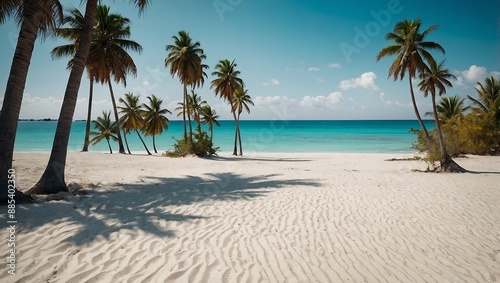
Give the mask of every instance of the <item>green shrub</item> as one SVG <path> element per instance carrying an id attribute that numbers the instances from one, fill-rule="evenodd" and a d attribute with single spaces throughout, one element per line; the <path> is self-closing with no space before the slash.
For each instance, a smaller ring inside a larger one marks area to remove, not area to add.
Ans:
<path id="1" fill-rule="evenodd" d="M 164 155 L 171 157 L 181 157 L 189 155 L 205 156 L 214 155 L 219 149 L 219 147 L 214 148 L 212 142 L 210 142 L 210 138 L 206 132 L 201 132 L 194 135 L 195 140 L 193 141 L 188 137 L 187 144 L 184 139 L 179 140 L 175 139 L 177 141 L 174 145 L 174 149 L 171 151 L 167 151 Z"/>

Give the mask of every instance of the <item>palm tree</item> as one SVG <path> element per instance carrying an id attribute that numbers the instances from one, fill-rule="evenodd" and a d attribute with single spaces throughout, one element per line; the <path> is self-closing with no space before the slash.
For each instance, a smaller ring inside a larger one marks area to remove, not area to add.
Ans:
<path id="1" fill-rule="evenodd" d="M 226 59 L 219 61 L 215 68 L 217 71 L 212 72 L 212 76 L 216 77 L 211 83 L 211 89 L 215 87 L 215 94 L 219 96 L 225 100 L 229 101 L 231 107 L 231 111 L 236 124 L 235 135 L 235 140 L 233 152 L 233 155 L 237 155 L 238 120 L 235 113 L 234 102 L 234 94 L 235 90 L 239 87 L 244 87 L 243 79 L 239 78 L 240 72 L 235 69 L 237 65 L 234 60 L 231 62 Z"/>
<path id="2" fill-rule="evenodd" d="M 426 137 L 430 148 L 432 148 L 434 143 L 427 130 L 422 120 L 418 110 L 412 84 L 412 80 L 422 73 L 424 69 L 425 61 L 430 63 L 435 60 L 427 50 L 436 50 L 440 51 L 444 54 L 444 49 L 437 43 L 429 41 L 425 41 L 428 34 L 437 29 L 438 25 L 432 25 L 424 31 L 420 33 L 421 23 L 420 17 L 414 21 L 406 20 L 398 22 L 395 26 L 392 33 L 386 34 L 386 40 L 393 40 L 393 45 L 383 48 L 377 55 L 377 61 L 386 56 L 397 55 L 389 69 L 388 76 L 393 76 L 394 80 L 403 79 L 406 73 L 408 73 L 408 79 L 410 88 L 410 92 L 413 106 L 417 119 Z"/>
<path id="3" fill-rule="evenodd" d="M 217 119 L 219 118 L 219 115 L 217 115 L 216 111 L 211 108 L 208 104 L 206 104 L 200 109 L 200 113 L 202 117 L 201 122 L 208 125 L 210 133 L 210 143 L 213 147 L 213 125 L 220 126 L 220 124 Z"/>
<path id="4" fill-rule="evenodd" d="M 461 98 L 456 95 L 452 97 L 442 97 L 439 103 L 436 107 L 440 122 L 440 123 L 444 123 L 451 118 L 456 115 L 461 115 L 471 107 L 467 106 L 464 106 L 465 98 Z M 427 112 L 426 115 L 435 115 L 431 112 Z"/>
<path id="5" fill-rule="evenodd" d="M 115 119 L 118 120 L 118 112 L 111 81 L 111 76 L 113 76 L 114 81 L 118 83 L 121 82 L 126 86 L 126 78 L 128 74 L 136 76 L 137 70 L 133 60 L 126 50 L 129 49 L 140 53 L 142 49 L 141 45 L 134 41 L 128 39 L 130 36 L 130 20 L 118 14 L 109 13 L 109 7 L 105 6 L 98 6 L 97 16 L 96 21 L 97 21 L 93 43 L 91 46 L 88 60 L 95 63 L 95 67 L 97 70 L 97 76 L 96 80 L 102 84 L 107 83 L 110 93 Z M 118 122 L 117 127 L 118 131 L 119 153 L 125 153 L 122 141 L 121 142 L 120 126 Z"/>
<path id="6" fill-rule="evenodd" d="M 478 82 L 478 87 L 474 88 L 476 92 L 479 97 L 479 99 L 474 98 L 470 96 L 467 97 L 472 101 L 474 105 L 473 109 L 476 113 L 490 115 L 490 120 L 498 126 L 500 125 L 500 79 L 496 79 L 492 76 L 485 79 L 484 83 Z"/>
<path id="7" fill-rule="evenodd" d="M 183 101 L 183 115 L 184 135 L 184 139 L 187 145 L 188 141 L 186 122 L 186 113 L 189 113 L 189 105 L 187 102 L 188 96 L 187 87 L 190 86 L 193 88 L 203 85 L 206 75 L 204 71 L 208 66 L 202 64 L 202 60 L 206 58 L 203 49 L 200 48 L 200 42 L 193 42 L 188 33 L 182 30 L 178 32 L 178 36 L 173 36 L 174 41 L 174 45 L 167 45 L 166 49 L 169 53 L 165 61 L 165 66 L 167 69 L 170 65 L 170 74 L 173 76 L 177 75 L 184 88 Z M 191 123 L 189 123 L 190 131 L 190 142 L 192 139 L 192 130 Z"/>
<path id="8" fill-rule="evenodd" d="M 117 129 L 116 126 L 116 122 L 111 122 L 110 117 L 110 112 L 103 111 L 102 116 L 97 118 L 97 120 L 92 121 L 94 128 L 98 130 L 90 132 L 90 136 L 94 136 L 90 141 L 91 145 L 95 145 L 104 139 L 107 141 L 108 147 L 111 155 L 113 152 L 110 143 L 110 138 L 114 141 L 118 140 L 116 133 Z"/>
<path id="9" fill-rule="evenodd" d="M 200 112 L 202 107 L 208 104 L 207 103 L 207 102 L 201 100 L 201 97 L 192 90 L 190 95 L 188 97 L 188 101 L 190 112 L 191 110 L 190 116 L 192 116 L 194 121 L 197 123 L 197 128 L 198 134 L 201 134 L 201 117 Z"/>
<path id="10" fill-rule="evenodd" d="M 238 120 L 237 127 L 237 131 L 239 142 L 240 152 L 240 156 L 242 156 L 242 146 L 240 130 L 239 125 L 240 116 L 244 109 L 248 113 L 250 113 L 250 110 L 249 105 L 254 105 L 253 101 L 252 101 L 250 96 L 246 93 L 249 91 L 240 86 L 236 89 L 234 93 L 233 106 L 233 112 L 237 111 L 238 112 L 237 119 Z"/>
<path id="11" fill-rule="evenodd" d="M 53 145 L 47 166 L 39 181 L 27 192 L 33 194 L 46 194 L 55 193 L 68 190 L 65 181 L 65 169 L 68 143 L 75 109 L 81 80 L 85 67 L 91 43 L 92 33 L 97 11 L 98 0 L 87 0 L 86 5 L 83 30 L 73 61 L 73 66 L 70 73 L 62 104 L 55 135 Z M 129 0 L 138 6 L 140 14 L 148 4 L 148 0 Z"/>
<path id="12" fill-rule="evenodd" d="M 163 100 L 153 95 L 147 97 L 149 104 L 142 103 L 143 108 L 145 109 L 143 113 L 144 117 L 144 124 L 143 131 L 146 136 L 151 135 L 153 139 L 153 147 L 156 154 L 157 152 L 155 141 L 155 135 L 161 134 L 164 130 L 168 130 L 169 119 L 164 115 L 172 113 L 167 109 L 162 107 Z"/>
<path id="13" fill-rule="evenodd" d="M 139 132 L 140 129 L 143 129 L 144 125 L 144 119 L 142 115 L 143 111 L 141 105 L 139 102 L 139 95 L 135 95 L 132 93 L 125 93 L 125 99 L 121 98 L 119 100 L 120 103 L 124 104 L 124 107 L 118 107 L 122 115 L 119 121 L 123 126 L 124 130 L 127 134 L 134 129 L 141 141 L 148 154 L 148 155 L 152 155 L 148 149 L 146 145 Z"/>
<path id="14" fill-rule="evenodd" d="M 0 113 L 0 204 L 7 203 L 8 189 L 8 170 L 12 168 L 12 164 L 15 140 L 22 101 L 31 58 L 37 36 L 40 34 L 44 37 L 48 31 L 54 29 L 63 18 L 63 10 L 59 1 L 53 0 L 28 1 L 18 0 L 2 0 L 0 3 L 0 23 L 5 22 L 9 17 L 14 17 L 17 22 L 20 26 L 19 34 L 5 91 L 4 99 Z M 33 201 L 31 198 L 16 190 L 15 193 L 15 199 L 18 204 L 24 202 L 28 203 Z"/>
<path id="15" fill-rule="evenodd" d="M 55 35 L 72 41 L 71 43 L 55 47 L 51 52 L 52 59 L 55 59 L 68 56 L 74 56 L 76 52 L 78 43 L 83 29 L 84 21 L 84 17 L 78 9 L 70 9 L 68 15 L 64 17 L 63 24 L 67 24 L 70 26 L 68 27 L 55 28 Z M 90 83 L 87 115 L 86 124 L 86 128 L 82 152 L 87 152 L 90 141 L 90 130 L 93 94 L 93 85 L 97 75 L 90 62 L 87 61 L 86 67 Z M 71 69 L 73 62 L 72 58 L 68 63 L 68 69 Z M 93 74 L 91 70 L 94 70 Z"/>
<path id="16" fill-rule="evenodd" d="M 452 87 L 452 83 L 448 79 L 456 79 L 455 75 L 450 74 L 449 70 L 444 68 L 444 61 L 437 64 L 433 59 L 428 66 L 426 64 L 422 76 L 422 80 L 418 85 L 421 91 L 423 91 L 426 97 L 430 92 L 432 101 L 434 118 L 435 118 L 436 128 L 438 135 L 440 150 L 440 167 L 441 171 L 452 172 L 465 172 L 465 170 L 452 160 L 447 151 L 443 137 L 436 105 L 436 89 L 440 96 L 446 93 L 446 87 Z"/>

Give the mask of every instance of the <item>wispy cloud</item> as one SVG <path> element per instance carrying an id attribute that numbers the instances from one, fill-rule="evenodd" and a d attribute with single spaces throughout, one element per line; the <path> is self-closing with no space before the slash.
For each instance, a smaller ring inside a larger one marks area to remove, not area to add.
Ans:
<path id="1" fill-rule="evenodd" d="M 276 79 L 272 79 L 268 82 L 265 82 L 260 85 L 264 86 L 276 86 L 280 84 L 280 82 Z"/>
<path id="2" fill-rule="evenodd" d="M 353 88 L 364 88 L 370 90 L 375 91 L 379 90 L 379 87 L 375 84 L 376 74 L 373 72 L 365 72 L 367 73 L 363 73 L 360 77 L 341 81 L 340 85 L 338 86 L 343 90 L 345 90 Z"/>
<path id="3" fill-rule="evenodd" d="M 340 64 L 336 63 L 331 63 L 327 66 L 330 68 L 336 68 L 338 69 L 342 67 Z"/>
<path id="4" fill-rule="evenodd" d="M 320 71 L 320 68 L 316 67 L 310 67 L 309 66 L 308 71 L 312 72 L 316 72 Z"/>
<path id="5" fill-rule="evenodd" d="M 315 80 L 320 83 L 323 83 L 324 81 L 324 79 L 317 77 L 315 77 Z"/>

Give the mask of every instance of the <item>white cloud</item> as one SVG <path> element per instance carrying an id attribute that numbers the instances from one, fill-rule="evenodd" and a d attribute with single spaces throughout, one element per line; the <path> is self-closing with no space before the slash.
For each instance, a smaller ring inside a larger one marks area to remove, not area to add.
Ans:
<path id="1" fill-rule="evenodd" d="M 309 66 L 308 71 L 312 72 L 316 72 L 320 71 L 320 68 L 316 67 L 310 67 Z"/>
<path id="2" fill-rule="evenodd" d="M 490 75 L 498 79 L 499 77 L 500 79 L 500 72 L 498 71 L 492 71 L 491 70 Z"/>
<path id="3" fill-rule="evenodd" d="M 301 106 L 313 108 L 331 108 L 337 105 L 341 105 L 343 102 L 343 98 L 341 93 L 339 92 L 333 92 L 335 93 L 331 93 L 327 96 L 307 96 L 303 97 L 300 103 Z"/>
<path id="4" fill-rule="evenodd" d="M 340 64 L 336 63 L 332 63 L 327 66 L 330 68 L 337 68 L 337 69 L 342 67 Z"/>
<path id="5" fill-rule="evenodd" d="M 482 80 L 486 77 L 487 73 L 487 71 L 485 67 L 475 66 L 477 65 L 471 65 L 468 70 L 462 71 L 461 70 L 460 75 L 464 77 L 467 81 L 472 82 L 477 82 Z"/>
<path id="6" fill-rule="evenodd" d="M 324 81 L 324 79 L 316 77 L 315 80 L 320 83 L 323 83 Z"/>
<path id="7" fill-rule="evenodd" d="M 366 72 L 361 75 L 361 76 L 357 78 L 353 78 L 349 80 L 345 80 L 341 81 L 340 85 L 339 85 L 341 89 L 345 90 L 353 88 L 357 88 L 359 87 L 375 91 L 379 90 L 378 86 L 375 84 L 376 74 L 373 72 Z"/>
<path id="8" fill-rule="evenodd" d="M 285 105 L 289 105 L 295 103 L 295 99 L 289 98 L 285 96 L 258 96 L 253 99 L 253 101 L 256 107 L 267 107 Z"/>
<path id="9" fill-rule="evenodd" d="M 280 84 L 280 82 L 279 81 L 275 79 L 271 79 L 271 81 L 262 83 L 262 86 L 276 86 Z"/>

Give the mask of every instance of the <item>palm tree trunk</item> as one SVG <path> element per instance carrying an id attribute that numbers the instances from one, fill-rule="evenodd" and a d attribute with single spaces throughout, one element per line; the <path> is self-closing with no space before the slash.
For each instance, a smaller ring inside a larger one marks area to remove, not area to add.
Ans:
<path id="1" fill-rule="evenodd" d="M 186 113 L 187 95 L 187 88 L 186 84 L 184 84 L 184 88 L 183 103 L 183 118 L 184 134 L 184 138 L 186 145 L 188 141 L 187 138 L 187 134 L 186 117 Z"/>
<path id="2" fill-rule="evenodd" d="M 210 146 L 213 147 L 213 128 L 212 124 L 209 125 L 210 129 Z"/>
<path id="3" fill-rule="evenodd" d="M 131 154 L 131 152 L 129 148 L 128 142 L 126 137 L 127 133 L 126 134 L 125 130 L 123 130 L 123 135 L 124 139 L 128 154 Z"/>
<path id="4" fill-rule="evenodd" d="M 88 151 L 88 147 L 90 143 L 90 134 L 91 114 L 93 97 L 93 79 L 90 79 L 90 89 L 89 94 L 88 111 L 86 125 L 86 130 L 85 134 L 84 145 L 82 151 L 82 152 L 86 152 Z"/>
<path id="5" fill-rule="evenodd" d="M 139 131 L 137 130 L 135 130 L 142 143 L 148 154 L 148 155 L 152 155 L 150 151 L 148 149 L 144 141 L 139 133 Z"/>
<path id="6" fill-rule="evenodd" d="M 112 151 L 112 147 L 111 149 L 109 138 L 105 140 L 107 140 L 108 147 L 110 151 L 110 154 L 114 153 Z"/>
<path id="7" fill-rule="evenodd" d="M 237 156 L 237 146 L 238 132 L 239 126 L 237 118 L 234 110 L 232 110 L 232 112 L 235 122 L 235 139 L 234 144 L 233 155 Z M 230 101 L 231 109 L 234 109 L 232 101 L 231 103 Z"/>
<path id="8" fill-rule="evenodd" d="M 239 120 L 240 118 L 238 114 L 238 136 L 240 151 L 239 155 L 241 156 L 243 155 L 242 150 L 242 145 L 241 136 L 239 124 Z"/>
<path id="9" fill-rule="evenodd" d="M 56 193 L 62 191 L 68 191 L 65 181 L 64 173 L 65 169 L 68 143 L 71 129 L 74 112 L 76 106 L 81 79 L 85 68 L 86 59 L 88 55 L 91 39 L 93 23 L 96 16 L 97 6 L 98 0 L 87 0 L 83 29 L 77 51 L 74 57 L 74 63 L 69 78 L 64 97 L 59 118 L 50 157 L 46 169 L 38 182 L 27 192 L 31 194 L 45 194 Z"/>
<path id="10" fill-rule="evenodd" d="M 157 150 L 155 142 L 155 136 L 153 133 L 152 137 L 153 141 L 153 146 L 155 154 L 156 153 L 158 153 Z"/>
<path id="11" fill-rule="evenodd" d="M 12 165 L 15 140 L 18 124 L 19 115 L 31 58 L 37 36 L 38 28 L 36 24 L 36 9 L 31 1 L 26 1 L 24 5 L 24 18 L 22 22 L 6 88 L 2 107 L 0 115 L 0 204 L 6 204 L 8 199 L 9 179 L 8 170 L 13 168 Z M 27 203 L 34 202 L 32 198 L 25 195 L 16 189 L 14 198 L 17 203 Z"/>
<path id="12" fill-rule="evenodd" d="M 412 103 L 413 105 L 414 111 L 416 115 L 418 121 L 421 127 L 428 142 L 429 148 L 431 149 L 434 147 L 435 143 L 431 137 L 430 136 L 422 120 L 418 110 L 416 102 L 412 84 L 412 77 L 410 76 L 408 76 L 409 80 L 410 90 Z"/>
<path id="13" fill-rule="evenodd" d="M 465 169 L 460 166 L 451 158 L 447 152 L 444 140 L 441 129 L 440 122 L 438 116 L 436 103 L 435 92 L 431 93 L 433 109 L 433 114 L 435 118 L 436 127 L 438 134 L 440 150 L 440 170 L 443 172 L 458 172 L 462 173 L 466 171 Z"/>
<path id="14" fill-rule="evenodd" d="M 114 94 L 112 87 L 111 81 L 112 80 L 108 79 L 108 87 L 109 87 L 112 104 L 115 118 L 117 130 L 117 134 L 119 146 L 119 153 L 125 154 L 125 150 L 123 144 L 121 136 L 120 126 L 118 113 L 115 99 Z"/>
<path id="15" fill-rule="evenodd" d="M 189 131 L 189 136 L 191 143 L 193 139 L 192 134 L 192 125 L 190 111 L 189 102 L 187 93 L 187 89 L 186 92 L 186 111 L 188 119 Z"/>

